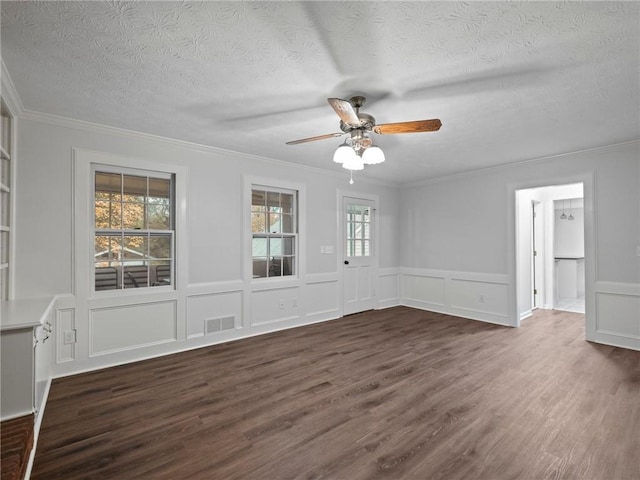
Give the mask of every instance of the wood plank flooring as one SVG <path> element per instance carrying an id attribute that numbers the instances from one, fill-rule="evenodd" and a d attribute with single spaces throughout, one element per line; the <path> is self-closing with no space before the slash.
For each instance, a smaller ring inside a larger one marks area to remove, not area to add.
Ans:
<path id="1" fill-rule="evenodd" d="M 584 342 L 584 317 L 577 313 L 540 310 L 518 330 L 402 307 L 359 314 L 332 321 L 53 381 L 43 420 L 32 479 L 223 479 L 227 480 L 352 479 L 545 479 L 640 480 L 640 352 Z"/>
<path id="2" fill-rule="evenodd" d="M 5 421 L 0 423 L 0 480 L 22 480 L 26 472 L 30 455 L 33 447 L 34 435 L 34 415 L 31 414 Z"/>

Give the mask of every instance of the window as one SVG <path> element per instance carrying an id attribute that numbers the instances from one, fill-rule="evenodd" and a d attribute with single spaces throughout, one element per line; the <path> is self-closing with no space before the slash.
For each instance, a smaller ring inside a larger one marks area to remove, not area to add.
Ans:
<path id="1" fill-rule="evenodd" d="M 297 191 L 265 187 L 254 185 L 252 189 L 251 209 L 252 251 L 253 278 L 278 277 L 296 275 L 296 257 L 298 236 L 297 215 Z"/>
<path id="2" fill-rule="evenodd" d="M 0 143 L 0 251 L 0 300 L 7 300 L 9 296 L 10 250 L 10 239 L 12 219 L 11 218 L 11 148 L 12 126 L 11 117 L 3 103 L 1 104 Z"/>
<path id="3" fill-rule="evenodd" d="M 364 205 L 348 204 L 347 209 L 347 215 L 346 228 L 347 232 L 346 241 L 346 251 L 348 257 L 355 257 L 370 256 L 371 240 L 370 236 L 371 226 L 371 207 Z"/>
<path id="4" fill-rule="evenodd" d="M 95 228 L 94 243 L 94 291 L 148 287 L 169 286 L 173 285 L 174 251 L 174 177 L 169 174 L 121 169 L 115 170 L 97 167 L 94 170 L 94 224 Z"/>

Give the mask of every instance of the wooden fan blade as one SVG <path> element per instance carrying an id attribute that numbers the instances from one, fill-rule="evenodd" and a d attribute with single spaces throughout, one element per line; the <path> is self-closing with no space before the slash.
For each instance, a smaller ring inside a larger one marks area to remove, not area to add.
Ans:
<path id="1" fill-rule="evenodd" d="M 356 127 L 360 126 L 361 123 L 353 107 L 349 101 L 344 100 L 337 98 L 327 98 L 329 103 L 344 123 L 351 126 Z"/>
<path id="2" fill-rule="evenodd" d="M 287 145 L 294 145 L 319 140 L 337 137 L 341 136 L 345 134 L 344 132 L 340 132 L 338 133 L 334 133 L 317 136 L 302 139 L 286 142 Z"/>
<path id="3" fill-rule="evenodd" d="M 372 130 L 378 134 L 388 134 L 409 133 L 430 132 L 439 130 L 442 124 L 439 119 L 431 119 L 429 120 L 424 120 L 393 123 L 383 124 L 374 126 Z"/>

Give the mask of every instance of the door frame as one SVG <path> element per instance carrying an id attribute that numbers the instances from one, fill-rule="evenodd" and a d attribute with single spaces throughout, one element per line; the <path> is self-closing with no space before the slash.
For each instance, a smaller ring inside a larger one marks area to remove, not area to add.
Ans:
<path id="1" fill-rule="evenodd" d="M 597 270 L 595 236 L 596 220 L 595 207 L 595 172 L 590 172 L 562 177 L 554 177 L 538 180 L 508 184 L 507 190 L 507 252 L 509 296 L 508 308 L 511 326 L 520 328 L 520 307 L 518 303 L 517 246 L 518 241 L 516 191 L 521 190 L 579 183 L 583 183 L 584 219 L 585 284 L 585 334 L 586 340 L 595 340 L 596 334 L 596 309 L 595 300 Z"/>
<path id="2" fill-rule="evenodd" d="M 361 199 L 373 203 L 372 213 L 373 225 L 372 251 L 371 278 L 373 305 L 373 309 L 377 308 L 378 275 L 379 267 L 379 196 L 374 194 L 337 189 L 337 221 L 338 225 L 337 232 L 337 261 L 336 268 L 338 273 L 339 283 L 339 303 L 340 315 L 344 317 L 345 307 L 345 279 L 344 262 L 346 257 L 345 232 L 345 221 L 344 202 L 345 198 Z"/>
<path id="3" fill-rule="evenodd" d="M 548 303 L 545 296 L 545 266 L 546 250 L 544 244 L 546 231 L 543 220 L 544 216 L 544 212 L 540 212 L 542 203 L 535 200 L 531 200 L 532 216 L 532 289 L 532 311 L 539 308 L 542 308 Z"/>

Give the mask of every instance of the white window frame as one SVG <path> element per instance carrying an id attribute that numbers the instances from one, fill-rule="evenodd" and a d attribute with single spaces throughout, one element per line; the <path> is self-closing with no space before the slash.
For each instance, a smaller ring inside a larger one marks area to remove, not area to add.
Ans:
<path id="1" fill-rule="evenodd" d="M 163 162 L 89 150 L 74 147 L 73 152 L 74 184 L 74 240 L 73 291 L 79 308 L 95 304 L 93 300 L 121 299 L 139 297 L 151 299 L 161 298 L 167 300 L 179 298 L 188 283 L 188 244 L 187 201 L 188 167 Z M 133 288 L 113 290 L 94 291 L 94 272 L 93 268 L 94 237 L 92 184 L 94 180 L 91 169 L 95 163 L 103 167 L 126 168 L 145 171 L 149 173 L 162 172 L 175 175 L 174 184 L 174 240 L 173 285 L 148 288 Z"/>
<path id="2" fill-rule="evenodd" d="M 243 223 L 244 227 L 245 277 L 255 288 L 271 288 L 268 286 L 282 287 L 290 285 L 299 285 L 304 279 L 306 268 L 306 252 L 305 243 L 306 221 L 305 213 L 306 203 L 306 185 L 279 179 L 244 175 L 244 182 Z M 252 244 L 253 236 L 251 220 L 252 190 L 261 189 L 269 191 L 289 193 L 296 192 L 295 209 L 295 223 L 297 227 L 295 234 L 295 272 L 291 275 L 253 278 L 253 256 Z"/>
<path id="3" fill-rule="evenodd" d="M 175 290 L 175 264 L 176 260 L 175 237 L 176 224 L 175 217 L 175 174 L 162 171 L 145 170 L 94 163 L 91 167 L 91 184 L 90 188 L 91 202 L 91 227 L 95 246 L 95 237 L 99 235 L 107 235 L 118 232 L 124 236 L 144 235 L 152 235 L 156 234 L 167 235 L 171 236 L 171 267 L 170 272 L 171 284 L 164 286 L 149 284 L 139 288 L 140 291 Z M 147 177 L 170 180 L 171 184 L 170 201 L 171 208 L 170 229 L 161 230 L 151 229 L 99 229 L 95 227 L 95 181 L 96 173 L 108 173 Z M 115 292 L 122 292 L 135 289 L 128 289 L 123 287 L 124 280 L 123 271 L 119 271 L 120 279 L 118 288 L 105 290 L 95 290 L 95 261 L 92 261 L 91 274 L 92 279 L 91 292 L 93 296 L 111 295 Z M 151 279 L 150 267 L 147 268 L 148 279 Z"/>
<path id="4" fill-rule="evenodd" d="M 252 185 L 252 196 L 254 191 L 263 191 L 267 193 L 274 193 L 290 195 L 293 197 L 292 210 L 292 232 L 263 232 L 257 233 L 252 231 L 252 246 L 253 248 L 253 241 L 257 238 L 266 238 L 267 250 L 265 253 L 267 260 L 265 267 L 269 267 L 270 259 L 275 256 L 271 254 L 270 249 L 272 243 L 272 239 L 285 238 L 293 238 L 293 254 L 289 256 L 293 258 L 293 272 L 287 275 L 269 275 L 270 268 L 266 269 L 267 273 L 267 277 L 254 277 L 253 266 L 255 259 L 252 248 L 252 278 L 256 279 L 263 278 L 290 277 L 297 277 L 298 263 L 298 222 L 297 218 L 298 214 L 298 194 L 297 190 L 293 190 L 262 185 Z M 253 197 L 250 204 L 253 208 Z M 280 267 L 282 270 L 283 266 L 281 263 Z M 267 216 L 269 212 L 264 212 Z M 284 254 L 280 257 L 285 258 Z"/>
<path id="5" fill-rule="evenodd" d="M 375 203 L 371 201 L 364 201 L 360 204 L 351 204 L 359 207 L 363 207 L 369 209 L 368 220 L 360 219 L 349 219 L 349 212 L 344 212 L 345 217 L 344 226 L 346 235 L 344 240 L 345 258 L 359 258 L 363 257 L 370 258 L 374 256 L 374 243 L 371 234 L 371 230 L 374 219 Z M 354 212 L 353 215 L 358 215 L 363 216 L 360 212 Z M 350 238 L 350 228 L 354 237 Z M 365 249 L 365 241 L 367 246 Z M 358 250 L 358 243 L 360 247 Z"/>

